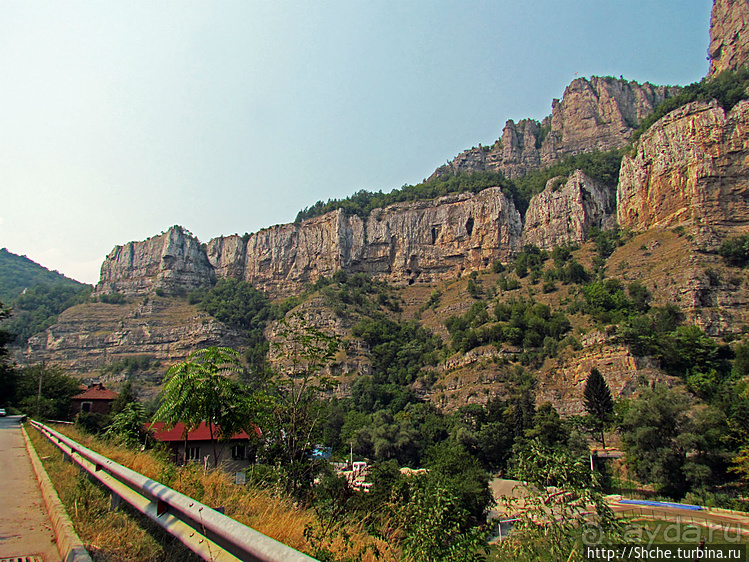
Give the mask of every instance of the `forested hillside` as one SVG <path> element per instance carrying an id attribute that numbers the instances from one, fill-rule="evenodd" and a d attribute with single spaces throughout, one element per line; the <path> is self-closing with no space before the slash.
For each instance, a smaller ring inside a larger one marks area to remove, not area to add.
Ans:
<path id="1" fill-rule="evenodd" d="M 69 278 L 55 271 L 51 271 L 24 256 L 19 256 L 10 252 L 3 248 L 0 252 L 0 302 L 10 309 L 12 315 L 3 323 L 3 327 L 16 337 L 16 343 L 24 343 L 30 336 L 47 328 L 56 322 L 58 314 L 66 309 L 87 299 L 92 287 Z"/>
<path id="2" fill-rule="evenodd" d="M 0 251 L 0 302 L 7 303 L 20 295 L 24 290 L 40 285 L 56 285 L 81 289 L 86 286 L 55 271 L 51 271 L 26 257 L 13 254 L 3 247 Z"/>

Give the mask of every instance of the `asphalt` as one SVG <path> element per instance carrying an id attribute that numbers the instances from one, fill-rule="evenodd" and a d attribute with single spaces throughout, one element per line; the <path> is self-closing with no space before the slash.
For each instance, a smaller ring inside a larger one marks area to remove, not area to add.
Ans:
<path id="1" fill-rule="evenodd" d="M 45 562 L 57 562 L 61 561 L 56 544 L 52 523 L 46 509 L 38 483 L 34 474 L 20 427 L 21 416 L 0 417 L 0 558 L 31 556 L 41 557 Z"/>

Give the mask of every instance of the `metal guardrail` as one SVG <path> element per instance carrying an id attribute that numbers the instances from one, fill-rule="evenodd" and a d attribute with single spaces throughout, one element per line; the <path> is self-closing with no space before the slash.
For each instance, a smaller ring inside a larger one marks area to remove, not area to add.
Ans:
<path id="1" fill-rule="evenodd" d="M 220 513 L 214 509 L 119 464 L 81 445 L 67 437 L 38 422 L 29 422 L 63 452 L 63 456 L 73 461 L 110 491 L 113 510 L 123 500 L 148 517 L 182 542 L 203 559 L 217 562 L 232 561 L 252 561 L 269 562 L 274 561 L 307 562 L 316 560 Z"/>

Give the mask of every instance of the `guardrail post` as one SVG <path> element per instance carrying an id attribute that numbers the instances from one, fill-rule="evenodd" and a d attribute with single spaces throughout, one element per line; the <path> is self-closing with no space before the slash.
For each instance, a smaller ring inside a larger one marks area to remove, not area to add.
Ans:
<path id="1" fill-rule="evenodd" d="M 120 496 L 114 492 L 110 493 L 110 506 L 109 510 L 110 512 L 117 511 L 119 508 L 120 504 L 122 500 L 121 496 Z"/>

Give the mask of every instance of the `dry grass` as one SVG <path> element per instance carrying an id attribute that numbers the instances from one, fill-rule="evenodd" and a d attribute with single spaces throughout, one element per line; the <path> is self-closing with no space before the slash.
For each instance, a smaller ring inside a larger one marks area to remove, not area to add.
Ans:
<path id="1" fill-rule="evenodd" d="M 90 482 L 73 463 L 63 461 L 59 450 L 32 428 L 28 426 L 28 433 L 78 533 L 94 560 L 110 562 L 151 561 L 191 561 L 199 559 L 180 543 L 136 511 L 126 508 L 113 512 L 109 511 L 110 499 L 104 490 Z"/>
<path id="2" fill-rule="evenodd" d="M 69 426 L 57 429 L 80 443 L 121 464 L 214 508 L 224 507 L 226 515 L 298 550 L 314 556 L 322 549 L 334 560 L 398 560 L 402 558 L 392 542 L 372 537 L 358 525 L 342 523 L 323 533 L 318 532 L 323 526 L 312 510 L 296 507 L 289 500 L 262 489 L 235 485 L 226 473 L 216 470 L 205 471 L 196 465 L 176 467 L 163 455 L 150 451 L 137 451 L 86 435 Z M 109 496 L 81 475 L 75 465 L 62 462 L 60 452 L 35 430 L 29 427 L 29 434 L 82 540 L 89 546 L 95 560 L 126 561 L 195 560 L 194 556 L 184 547 L 143 516 L 129 509 L 109 513 Z M 318 530 L 316 539 L 305 538 L 305 529 Z"/>

